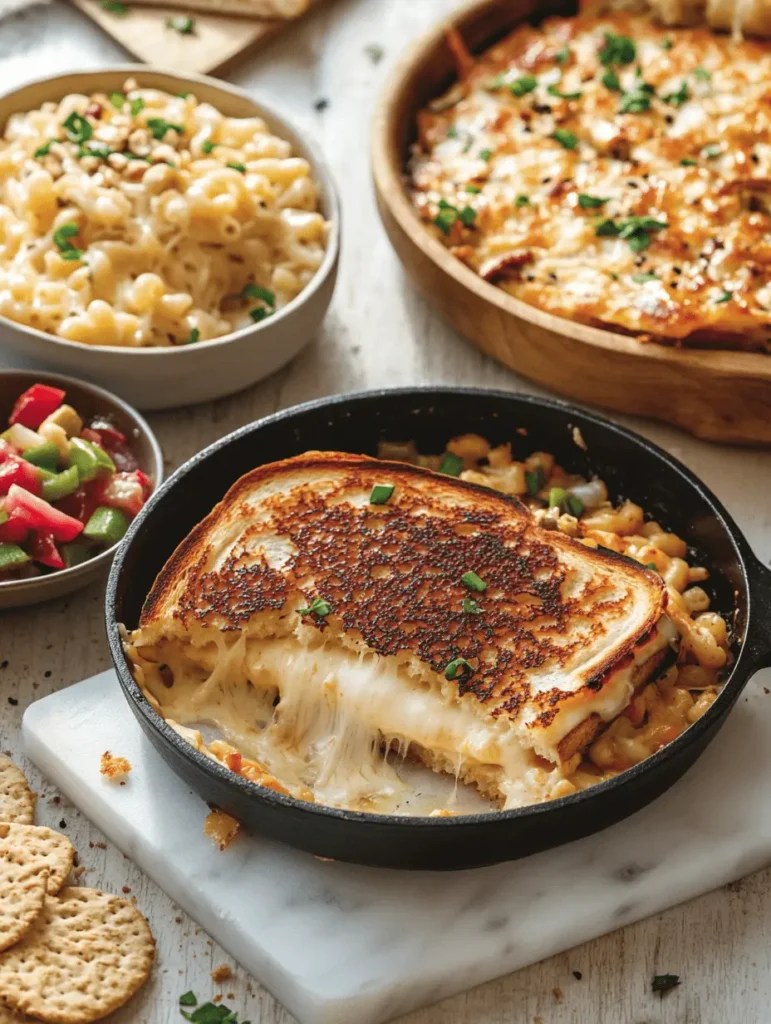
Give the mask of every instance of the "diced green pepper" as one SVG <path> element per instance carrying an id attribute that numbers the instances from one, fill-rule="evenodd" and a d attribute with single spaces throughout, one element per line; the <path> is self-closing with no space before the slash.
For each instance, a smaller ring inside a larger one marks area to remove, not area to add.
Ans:
<path id="1" fill-rule="evenodd" d="M 52 476 L 45 476 L 42 483 L 42 497 L 49 502 L 57 501 L 75 492 L 81 482 L 77 466 L 73 465 L 62 472 Z"/>
<path id="2" fill-rule="evenodd" d="M 84 528 L 83 535 L 93 541 L 110 546 L 118 542 L 125 534 L 129 526 L 129 519 L 121 510 L 105 506 L 101 506 L 94 511 Z"/>
<path id="3" fill-rule="evenodd" d="M 100 447 L 81 438 L 72 438 L 70 442 L 70 463 L 77 468 L 81 482 L 85 482 L 94 478 L 100 471 L 107 470 L 115 473 L 115 466 L 109 455 Z"/>
<path id="4" fill-rule="evenodd" d="M 81 564 L 93 557 L 94 553 L 87 545 L 77 541 L 73 542 L 60 545 L 60 552 L 67 568 L 71 568 Z"/>
<path id="5" fill-rule="evenodd" d="M 30 556 L 16 543 L 0 543 L 0 572 L 8 571 L 19 567 L 30 561 Z"/>
<path id="6" fill-rule="evenodd" d="M 52 472 L 56 472 L 58 466 L 59 452 L 57 446 L 52 442 L 47 442 L 28 449 L 23 454 L 23 458 L 34 465 L 41 467 Z"/>

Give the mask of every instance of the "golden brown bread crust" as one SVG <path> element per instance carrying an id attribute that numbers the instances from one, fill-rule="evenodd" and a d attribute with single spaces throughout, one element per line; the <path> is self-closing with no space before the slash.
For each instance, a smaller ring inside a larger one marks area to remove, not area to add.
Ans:
<path id="1" fill-rule="evenodd" d="M 538 724 L 545 728 L 554 720 L 565 693 L 557 687 L 535 692 L 528 682 L 528 673 L 547 664 L 557 670 L 602 635 L 605 623 L 623 617 L 625 600 L 646 601 L 647 614 L 582 682 L 587 696 L 599 693 L 610 670 L 631 659 L 636 646 L 645 642 L 664 612 L 665 590 L 661 577 L 622 557 L 589 549 L 557 532 L 537 528 L 528 510 L 517 499 L 415 466 L 336 453 L 311 453 L 253 470 L 238 481 L 208 517 L 179 546 L 157 578 L 141 614 L 142 627 L 171 614 L 178 620 L 221 631 L 236 631 L 261 612 L 281 609 L 288 599 L 323 597 L 333 609 L 326 618 L 306 614 L 302 620 L 310 629 L 360 636 L 370 649 L 382 655 L 409 654 L 439 674 L 457 657 L 470 661 L 473 671 L 461 670 L 453 681 L 459 695 L 471 693 L 495 715 L 515 717 L 525 704 L 538 709 Z M 272 532 L 291 541 L 293 553 L 280 570 L 244 551 L 243 545 L 259 538 L 262 525 L 245 526 L 238 544 L 214 571 L 209 570 L 210 539 L 220 525 L 256 519 L 245 499 L 269 483 L 271 493 L 257 498 L 261 513 L 269 513 Z M 460 577 L 472 569 L 488 584 L 484 595 L 474 594 L 484 605 L 484 615 L 463 613 L 462 602 L 469 594 Z M 353 492 L 369 494 L 375 483 L 395 484 L 395 496 L 387 505 L 357 505 L 342 498 Z M 566 595 L 564 585 L 570 563 L 586 568 L 588 580 L 579 596 Z M 325 488 L 290 483 L 306 470 L 325 482 Z M 576 637 L 576 622 L 592 621 L 588 632 Z"/>

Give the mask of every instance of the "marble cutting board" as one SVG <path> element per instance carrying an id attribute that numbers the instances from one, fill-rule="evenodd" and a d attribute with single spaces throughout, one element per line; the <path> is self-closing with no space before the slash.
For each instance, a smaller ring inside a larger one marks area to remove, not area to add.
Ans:
<path id="1" fill-rule="evenodd" d="M 22 725 L 27 754 L 54 784 L 283 1004 L 303 1024 L 377 1024 L 509 972 L 739 878 L 771 862 L 771 670 L 755 676 L 719 736 L 688 775 L 657 802 L 626 821 L 586 840 L 521 861 L 460 873 L 411 873 L 326 863 L 264 839 L 241 837 L 223 854 L 201 832 L 207 808 L 167 767 L 143 736 L 110 670 L 46 698 L 28 708 Z M 125 787 L 113 785 L 99 776 L 99 756 L 107 749 L 130 760 L 134 767 Z"/>

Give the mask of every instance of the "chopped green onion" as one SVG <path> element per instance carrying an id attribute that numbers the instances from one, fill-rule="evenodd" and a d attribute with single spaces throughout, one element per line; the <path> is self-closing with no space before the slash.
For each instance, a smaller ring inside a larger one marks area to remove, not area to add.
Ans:
<path id="1" fill-rule="evenodd" d="M 707 70 L 700 66 L 694 69 L 693 73 L 694 77 L 701 81 L 707 82 L 711 81 L 711 74 Z"/>
<path id="2" fill-rule="evenodd" d="M 203 154 L 210 154 L 218 144 L 208 139 L 203 141 L 201 147 Z"/>
<path id="3" fill-rule="evenodd" d="M 678 108 L 688 101 L 689 95 L 687 82 L 684 79 L 677 91 L 662 97 L 665 102 Z"/>
<path id="4" fill-rule="evenodd" d="M 484 609 L 473 599 L 466 596 L 462 601 L 462 611 L 466 614 L 482 614 Z"/>
<path id="5" fill-rule="evenodd" d="M 49 155 L 51 145 L 55 142 L 61 141 L 57 139 L 51 139 L 36 149 L 33 154 L 35 158 L 40 158 Z"/>
<path id="6" fill-rule="evenodd" d="M 92 142 L 88 145 L 79 147 L 77 154 L 79 159 L 86 157 L 93 157 L 105 160 L 115 151 L 105 144 Z"/>
<path id="7" fill-rule="evenodd" d="M 200 339 L 200 330 L 196 327 L 191 327 L 190 335 L 185 343 L 186 344 L 192 344 L 197 343 Z"/>
<path id="8" fill-rule="evenodd" d="M 193 18 L 186 16 L 175 16 L 166 20 L 166 26 L 181 34 L 193 34 L 195 25 Z"/>
<path id="9" fill-rule="evenodd" d="M 126 159 L 131 160 L 140 160 L 146 162 L 150 162 L 149 158 L 145 156 L 141 156 L 130 151 L 125 151 L 120 155 L 123 155 Z"/>
<path id="10" fill-rule="evenodd" d="M 464 675 L 467 670 L 469 675 L 473 673 L 473 668 L 466 659 L 459 657 L 449 662 L 445 669 L 445 678 L 450 681 L 455 679 L 461 671 Z"/>
<path id="11" fill-rule="evenodd" d="M 109 93 L 108 97 L 110 102 L 114 108 L 121 111 L 126 101 L 126 97 L 124 93 L 120 91 L 114 91 Z"/>
<path id="12" fill-rule="evenodd" d="M 650 110 L 651 96 L 655 92 L 652 86 L 638 78 L 633 89 L 628 92 L 623 94 L 619 110 L 620 113 L 641 113 Z"/>
<path id="13" fill-rule="evenodd" d="M 569 93 L 565 93 L 560 90 L 559 86 L 555 84 L 552 84 L 547 87 L 547 92 L 551 95 L 566 100 L 576 100 L 582 97 L 583 93 L 580 91 Z"/>
<path id="14" fill-rule="evenodd" d="M 701 155 L 706 158 L 714 158 L 720 155 L 721 151 L 721 147 L 720 144 L 711 144 L 704 147 L 701 151 Z"/>
<path id="15" fill-rule="evenodd" d="M 651 561 L 651 562 L 646 563 L 646 568 L 657 572 L 657 568 L 656 563 Z"/>
<path id="16" fill-rule="evenodd" d="M 576 150 L 578 143 L 578 138 L 574 133 L 566 129 L 558 128 L 553 133 L 553 138 L 565 148 L 571 150 Z"/>
<path id="17" fill-rule="evenodd" d="M 582 515 L 584 508 L 582 501 L 577 496 L 570 494 L 566 499 L 564 506 L 567 513 L 578 519 Z"/>
<path id="18" fill-rule="evenodd" d="M 247 167 L 242 163 L 233 161 L 226 164 L 227 167 L 235 170 L 243 174 L 246 173 Z"/>
<path id="19" fill-rule="evenodd" d="M 440 472 L 457 478 L 463 469 L 463 460 L 452 452 L 446 452 L 443 456 L 439 468 Z"/>
<path id="20" fill-rule="evenodd" d="M 245 298 L 262 300 L 271 307 L 275 307 L 275 296 L 274 292 L 251 283 L 247 283 L 240 293 L 240 297 Z"/>
<path id="21" fill-rule="evenodd" d="M 545 482 L 545 475 L 542 468 L 538 467 L 535 472 L 525 471 L 525 478 L 527 490 L 527 494 L 532 497 L 536 496 L 543 487 Z"/>
<path id="22" fill-rule="evenodd" d="M 514 96 L 520 97 L 530 92 L 534 91 L 537 86 L 537 79 L 532 75 L 525 75 L 509 83 L 509 89 Z"/>
<path id="23" fill-rule="evenodd" d="M 453 124 L 448 127 L 446 134 L 448 138 L 457 139 L 459 136 L 459 134 L 457 126 Z"/>
<path id="24" fill-rule="evenodd" d="M 620 81 L 616 72 L 610 69 L 603 74 L 601 81 L 603 85 L 609 90 L 614 91 L 621 92 L 621 86 Z"/>
<path id="25" fill-rule="evenodd" d="M 631 280 L 635 283 L 645 283 L 651 281 L 658 280 L 657 275 L 652 272 L 647 272 L 643 273 L 636 273 L 631 276 Z"/>
<path id="26" fill-rule="evenodd" d="M 384 484 L 375 484 L 372 489 L 369 500 L 369 504 L 374 505 L 382 505 L 387 503 L 391 497 L 394 491 L 394 485 Z"/>
<path id="27" fill-rule="evenodd" d="M 487 587 L 487 583 L 474 571 L 468 571 L 461 576 L 461 582 L 467 587 L 472 590 L 480 593 L 485 591 Z"/>
<path id="28" fill-rule="evenodd" d="M 609 201 L 608 197 L 605 198 L 597 197 L 582 193 L 578 195 L 578 204 L 581 209 L 597 209 Z"/>
<path id="29" fill-rule="evenodd" d="M 697 166 L 697 160 L 690 158 L 683 158 L 680 162 L 681 166 Z"/>
<path id="30" fill-rule="evenodd" d="M 320 619 L 325 617 L 331 612 L 331 607 L 327 601 L 319 597 L 314 598 L 309 606 L 305 608 L 298 609 L 298 613 L 303 616 L 311 614 L 316 614 Z"/>
<path id="31" fill-rule="evenodd" d="M 258 323 L 264 320 L 274 312 L 272 309 L 266 309 L 263 307 L 258 307 L 249 311 L 249 314 L 253 322 Z"/>
<path id="32" fill-rule="evenodd" d="M 663 50 L 671 50 L 674 44 L 670 37 L 665 37 L 662 41 L 660 45 Z"/>
<path id="33" fill-rule="evenodd" d="M 569 59 L 570 55 L 570 51 L 568 46 L 566 45 L 557 52 L 554 57 L 554 61 L 559 64 L 565 64 Z"/>
<path id="34" fill-rule="evenodd" d="M 531 205 L 528 195 L 521 194 L 516 197 L 515 202 L 515 206 L 519 208 Z"/>
<path id="35" fill-rule="evenodd" d="M 130 112 L 133 117 L 136 117 L 145 107 L 145 102 L 141 97 L 137 97 L 130 101 Z"/>
<path id="36" fill-rule="evenodd" d="M 75 260 L 80 259 L 82 255 L 82 251 L 73 245 L 70 239 L 78 234 L 80 230 L 79 224 L 69 222 L 59 226 L 53 233 L 52 238 L 54 243 L 57 247 L 63 259 L 70 260 Z"/>
<path id="37" fill-rule="evenodd" d="M 151 131 L 153 138 L 161 142 L 168 131 L 172 130 L 180 134 L 184 134 L 184 127 L 178 124 L 169 122 L 162 118 L 149 118 L 146 124 Z"/>
<path id="38" fill-rule="evenodd" d="M 93 128 L 89 121 L 83 116 L 73 111 L 62 124 L 68 139 L 71 141 L 82 145 L 92 137 L 93 133 Z"/>
<path id="39" fill-rule="evenodd" d="M 482 189 L 478 186 L 472 184 L 465 187 L 465 191 L 468 193 L 477 194 L 481 193 Z"/>
<path id="40" fill-rule="evenodd" d="M 485 162 L 489 161 L 494 152 L 490 149 L 484 149 L 479 152 L 478 157 Z"/>
<path id="41" fill-rule="evenodd" d="M 723 291 L 719 297 L 715 299 L 715 304 L 721 304 L 725 303 L 729 301 L 733 298 L 733 293 L 729 291 Z"/>
<path id="42" fill-rule="evenodd" d="M 549 492 L 549 507 L 561 508 L 568 497 L 568 493 L 564 488 L 558 487 L 552 487 Z"/>

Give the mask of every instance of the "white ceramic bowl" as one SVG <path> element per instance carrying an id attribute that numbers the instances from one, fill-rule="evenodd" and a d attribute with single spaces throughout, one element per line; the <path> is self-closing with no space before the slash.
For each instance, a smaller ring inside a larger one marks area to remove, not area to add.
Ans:
<path id="1" fill-rule="evenodd" d="M 340 231 L 339 203 L 331 174 L 319 152 L 280 115 L 237 88 L 205 76 L 183 75 L 160 69 L 128 64 L 101 70 L 68 73 L 27 84 L 0 97 L 0 125 L 4 126 L 10 114 L 35 109 L 48 100 L 57 100 L 70 93 L 119 90 L 129 76 L 137 79 L 141 87 L 154 87 L 173 93 L 189 91 L 228 115 L 239 117 L 259 115 L 276 135 L 289 141 L 297 154 L 309 160 L 320 191 L 322 212 L 330 224 L 327 250 L 321 266 L 310 284 L 288 305 L 265 320 L 222 337 L 179 348 L 150 348 L 134 349 L 83 344 L 62 339 L 0 316 L 0 351 L 9 365 L 36 367 L 69 373 L 103 386 L 141 409 L 170 408 L 212 400 L 245 388 L 285 365 L 310 341 L 321 324 L 331 299 L 337 275 Z"/>

